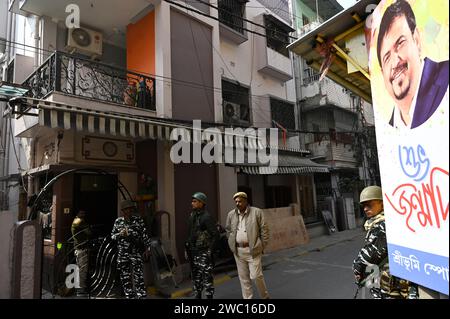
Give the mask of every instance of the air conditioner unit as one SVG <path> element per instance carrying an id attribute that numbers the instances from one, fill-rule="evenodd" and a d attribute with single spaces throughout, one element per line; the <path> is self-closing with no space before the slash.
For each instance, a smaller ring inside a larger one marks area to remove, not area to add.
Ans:
<path id="1" fill-rule="evenodd" d="M 224 122 L 230 124 L 235 124 L 248 125 L 249 123 L 249 109 L 247 105 L 239 104 L 225 101 L 223 104 Z"/>
<path id="2" fill-rule="evenodd" d="M 66 48 L 72 52 L 74 51 L 91 56 L 102 56 L 102 45 L 103 37 L 101 33 L 96 31 L 91 30 L 84 28 L 68 28 L 67 44 Z"/>

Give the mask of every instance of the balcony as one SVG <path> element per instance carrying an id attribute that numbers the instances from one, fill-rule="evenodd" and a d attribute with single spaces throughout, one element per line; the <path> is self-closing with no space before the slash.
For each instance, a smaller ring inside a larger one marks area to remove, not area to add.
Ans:
<path id="1" fill-rule="evenodd" d="M 290 12 L 290 7 L 289 0 L 281 0 L 277 1 L 276 6 L 274 4 L 274 0 L 258 0 L 258 2 L 262 4 L 265 8 L 271 11 L 284 21 L 286 23 L 290 25 L 292 24 L 292 19 L 291 21 L 292 16 Z"/>
<path id="2" fill-rule="evenodd" d="M 313 75 L 305 77 L 304 77 L 302 82 L 303 84 L 303 86 L 309 86 L 307 85 L 311 84 L 315 82 L 318 82 L 320 78 L 320 74 L 313 74 Z"/>
<path id="3" fill-rule="evenodd" d="M 313 21 L 305 25 L 301 28 L 300 27 L 298 38 L 299 36 L 299 38 L 312 31 L 318 27 L 323 23 L 323 20 L 319 18 L 315 21 Z"/>
<path id="4" fill-rule="evenodd" d="M 57 92 L 74 97 L 79 97 L 94 101 L 119 104 L 123 106 L 130 106 L 155 111 L 155 93 L 156 83 L 154 78 L 112 66 L 60 52 L 55 52 L 34 72 L 23 82 L 23 85 L 30 88 L 30 96 L 34 98 L 43 99 L 49 98 L 51 94 Z"/>
<path id="5" fill-rule="evenodd" d="M 219 10 L 220 32 L 221 36 L 238 45 L 248 40 L 247 31 L 243 30 L 247 27 L 244 20 L 245 16 L 245 8 L 247 0 L 219 0 L 218 3 Z"/>
<path id="6" fill-rule="evenodd" d="M 268 37 L 255 37 L 255 46 L 257 54 L 256 57 L 257 68 L 259 72 L 284 82 L 291 80 L 293 77 L 292 66 L 289 52 L 286 48 L 286 46 L 289 41 L 289 33 L 294 31 L 291 27 L 287 25 L 274 16 L 266 14 L 262 14 L 255 19 L 255 22 L 266 26 L 271 33 L 266 35 Z"/>
<path id="7" fill-rule="evenodd" d="M 331 129 L 329 133 L 317 134 L 307 134 L 306 138 L 306 147 L 314 157 L 323 157 L 323 162 L 333 167 L 340 168 L 353 168 L 357 167 L 357 162 L 354 156 L 353 148 L 354 138 L 352 134 L 345 132 L 337 132 Z"/>
<path id="8" fill-rule="evenodd" d="M 101 30 L 105 38 L 115 45 L 126 47 L 126 41 L 125 35 L 127 25 L 138 20 L 148 12 L 154 10 L 161 2 L 161 0 L 134 0 L 130 1 L 118 0 L 97 1 L 87 0 L 10 0 L 9 10 L 12 12 L 26 16 L 31 14 L 36 15 L 41 17 L 46 16 L 51 18 L 55 21 L 65 22 L 69 14 L 66 10 L 72 8 L 75 4 L 79 9 L 81 26 L 85 26 L 97 30 Z"/>
<path id="9" fill-rule="evenodd" d="M 304 100 L 303 105 L 304 109 L 308 109 L 311 107 L 316 107 L 320 105 L 334 105 L 351 111 L 352 105 L 352 101 L 350 92 L 332 80 L 326 77 L 319 81 L 320 75 L 314 72 L 306 72 L 305 71 L 301 88 L 302 95 Z"/>

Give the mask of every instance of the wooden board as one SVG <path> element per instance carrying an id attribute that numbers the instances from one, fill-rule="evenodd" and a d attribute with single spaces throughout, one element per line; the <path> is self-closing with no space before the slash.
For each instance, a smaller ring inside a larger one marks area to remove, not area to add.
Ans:
<path id="1" fill-rule="evenodd" d="M 277 208 L 263 209 L 265 218 L 269 219 L 271 218 L 290 217 L 288 216 L 300 215 L 299 211 L 298 206 L 297 204 L 293 204 L 288 207 L 281 207 Z"/>
<path id="2" fill-rule="evenodd" d="M 305 244 L 309 242 L 309 236 L 301 215 L 298 214 L 292 215 L 295 208 L 291 207 L 264 210 L 265 218 L 269 228 L 270 238 L 269 243 L 265 250 L 266 253 L 268 253 Z"/>

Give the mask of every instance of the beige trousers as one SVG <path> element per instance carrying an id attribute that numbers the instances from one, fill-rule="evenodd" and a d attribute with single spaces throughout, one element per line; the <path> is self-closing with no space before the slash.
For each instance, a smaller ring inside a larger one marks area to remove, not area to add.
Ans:
<path id="1" fill-rule="evenodd" d="M 260 296 L 263 299 L 268 299 L 269 296 L 262 271 L 261 255 L 254 258 L 251 256 L 249 247 L 243 248 L 237 247 L 237 254 L 234 255 L 236 263 L 243 296 L 244 299 L 252 299 L 253 297 L 252 280 L 254 280 Z"/>
<path id="2" fill-rule="evenodd" d="M 87 287 L 88 269 L 89 261 L 89 257 L 88 250 L 86 249 L 76 249 L 74 253 L 75 255 L 77 264 L 79 268 L 79 280 L 80 288 L 82 289 L 86 289 Z"/>

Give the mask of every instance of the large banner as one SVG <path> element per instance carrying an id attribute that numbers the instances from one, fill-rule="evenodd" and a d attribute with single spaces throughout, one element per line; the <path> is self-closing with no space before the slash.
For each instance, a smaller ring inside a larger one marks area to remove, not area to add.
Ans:
<path id="1" fill-rule="evenodd" d="M 448 219 L 449 203 L 449 48 L 449 0 L 385 0 L 380 2 L 373 14 L 371 23 L 369 61 L 379 160 L 385 210 L 390 271 L 397 276 L 448 295 L 449 291 L 449 223 Z"/>

